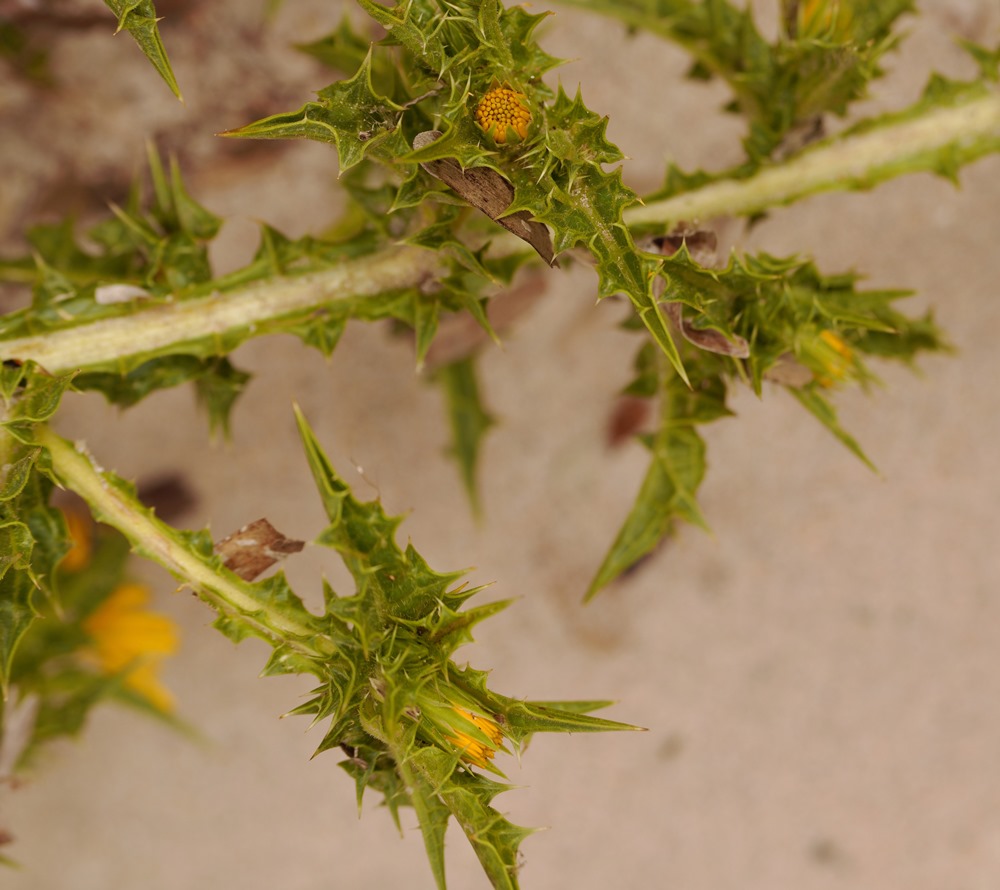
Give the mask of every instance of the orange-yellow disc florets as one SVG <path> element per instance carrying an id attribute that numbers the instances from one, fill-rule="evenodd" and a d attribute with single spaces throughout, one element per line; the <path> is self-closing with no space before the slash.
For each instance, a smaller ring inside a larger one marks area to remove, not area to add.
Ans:
<path id="1" fill-rule="evenodd" d="M 509 133 L 514 133 L 519 140 L 525 139 L 531 118 L 526 102 L 526 96 L 508 87 L 498 87 L 489 91 L 480 101 L 476 108 L 475 115 L 477 122 L 482 129 L 493 137 L 496 143 L 505 144 L 510 137 Z"/>

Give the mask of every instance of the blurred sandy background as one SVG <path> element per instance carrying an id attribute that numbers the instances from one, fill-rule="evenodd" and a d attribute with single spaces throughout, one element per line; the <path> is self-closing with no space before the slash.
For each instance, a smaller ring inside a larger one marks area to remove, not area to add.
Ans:
<path id="1" fill-rule="evenodd" d="M 365 498 L 379 494 L 390 512 L 413 511 L 401 530 L 440 571 L 475 565 L 473 583 L 496 582 L 486 597 L 520 597 L 461 653 L 506 694 L 540 698 L 612 698 L 608 716 L 645 725 L 647 734 L 539 737 L 507 773 L 518 787 L 496 802 L 518 824 L 551 827 L 524 843 L 524 888 L 664 887 L 673 890 L 887 890 L 994 890 L 1000 886 L 1000 459 L 1000 257 L 1000 157 L 963 170 L 960 190 L 929 176 L 909 177 L 865 194 L 821 196 L 774 214 L 748 236 L 732 228 L 741 248 L 815 254 L 823 271 L 863 270 L 871 285 L 913 288 L 910 312 L 933 305 L 959 354 L 920 361 L 922 376 L 886 367 L 884 390 L 840 395 L 841 417 L 883 472 L 875 477 L 782 392 L 735 395 L 736 417 L 707 428 L 711 464 L 701 502 L 714 534 L 686 529 L 650 563 L 585 608 L 579 601 L 646 468 L 637 443 L 609 451 L 604 431 L 618 391 L 629 379 L 633 340 L 617 328 L 623 307 L 594 301 L 594 278 L 586 268 L 551 274 L 548 296 L 483 361 L 483 388 L 499 424 L 486 443 L 482 469 L 484 522 L 475 524 L 451 462 L 441 396 L 415 373 L 411 347 L 379 326 L 351 326 L 330 363 L 287 337 L 252 341 L 234 356 L 256 378 L 234 411 L 232 446 L 210 446 L 190 389 L 161 392 L 124 415 L 90 395 L 67 398 L 57 429 L 87 442 L 102 464 L 139 481 L 181 472 L 199 499 L 181 524 L 211 527 L 217 538 L 264 514 L 287 535 L 311 540 L 324 522 L 295 434 L 290 403 L 298 400 L 339 469 Z M 165 671 L 183 715 L 205 733 L 202 747 L 125 711 L 98 711 L 81 743 L 59 747 L 35 782 L 4 798 L 2 813 L 24 870 L 0 878 L 12 890 L 433 888 L 418 829 L 407 812 L 402 840 L 374 795 L 358 821 L 353 788 L 331 753 L 308 760 L 322 736 L 301 718 L 277 719 L 300 701 L 309 681 L 256 678 L 267 652 L 256 640 L 236 647 L 210 628 L 211 614 L 156 568 L 143 569 L 163 608 L 183 627 L 183 651 Z M 75 210 L 84 219 L 107 200 L 120 200 L 150 136 L 179 155 L 192 193 L 227 220 L 215 257 L 223 271 L 244 262 L 254 251 L 258 219 L 294 236 L 320 229 L 338 210 L 334 150 L 316 144 L 230 143 L 211 134 L 303 103 L 331 77 L 289 44 L 316 39 L 335 27 L 346 3 L 287 1 L 270 27 L 262 24 L 263 1 L 213 3 L 160 3 L 164 34 L 187 104 L 173 101 L 126 35 L 111 40 L 112 26 L 50 30 L 56 86 L 43 95 L 5 70 L 0 81 L 0 239 L 11 248 L 24 224 Z M 559 9 L 543 40 L 548 51 L 578 60 L 556 72 L 596 110 L 612 113 L 609 135 L 630 156 L 625 179 L 641 192 L 656 187 L 668 157 L 687 167 L 721 168 L 737 159 L 740 124 L 719 114 L 724 89 L 684 82 L 685 56 L 650 36 L 628 39 L 617 24 Z M 973 72 L 953 37 L 1000 41 L 997 0 L 926 1 L 905 23 L 909 35 L 865 110 L 894 109 L 916 98 L 930 67 L 955 76 Z M 312 548 L 286 565 L 291 581 L 308 602 L 318 603 L 320 572 L 346 589 L 335 555 Z M 448 845 L 450 886 L 463 890 L 488 886 L 462 835 L 452 826 Z M 99 0 L 55 6 L 107 14 Z"/>

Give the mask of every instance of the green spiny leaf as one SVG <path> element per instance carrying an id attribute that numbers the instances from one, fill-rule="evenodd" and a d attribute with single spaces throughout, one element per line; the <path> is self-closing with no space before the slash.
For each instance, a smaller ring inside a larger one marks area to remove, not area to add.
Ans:
<path id="1" fill-rule="evenodd" d="M 785 4 L 792 17 L 785 20 L 782 36 L 770 44 L 756 26 L 753 7 L 743 9 L 725 0 L 614 0 L 563 0 L 566 4 L 617 17 L 632 28 L 643 28 L 682 45 L 696 60 L 691 74 L 704 80 L 715 75 L 725 80 L 735 97 L 726 110 L 740 111 L 748 119 L 748 132 L 744 142 L 750 163 L 755 166 L 782 149 L 786 156 L 808 141 L 820 114 L 830 112 L 843 116 L 850 103 L 864 97 L 867 84 L 881 73 L 877 62 L 895 43 L 890 30 L 900 15 L 913 9 L 912 0 L 897 0 L 876 4 L 841 4 L 837 7 L 812 4 Z"/>
<path id="2" fill-rule="evenodd" d="M 494 692 L 487 687 L 488 673 L 468 667 L 461 669 L 453 667 L 448 672 L 448 682 L 451 687 L 461 690 L 472 700 L 486 702 L 492 711 L 503 716 L 504 734 L 521 747 L 532 734 L 539 732 L 570 732 L 635 731 L 641 727 L 591 716 L 589 712 L 608 706 L 613 703 L 605 701 L 529 701 L 507 697 Z"/>
<path id="3" fill-rule="evenodd" d="M 62 513 L 47 504 L 53 484 L 39 469 L 47 463 L 38 449 L 19 445 L 9 451 L 11 462 L 6 493 L 12 495 L 0 501 L 0 685 L 5 699 L 14 658 L 19 646 L 38 615 L 39 601 L 52 594 L 51 578 L 56 565 L 68 548 L 68 534 Z"/>
<path id="4" fill-rule="evenodd" d="M 399 113 L 404 109 L 389 98 L 376 93 L 372 84 L 372 54 L 370 50 L 353 78 L 330 85 L 319 92 L 319 101 L 308 103 L 296 112 L 271 116 L 236 130 L 226 131 L 225 136 L 247 138 L 307 138 L 334 144 L 338 152 L 341 173 L 360 163 L 372 151 L 397 155 L 405 153 L 407 146 L 399 128 Z"/>
<path id="5" fill-rule="evenodd" d="M 428 642 L 439 647 L 442 654 L 450 654 L 462 645 L 473 641 L 471 631 L 475 625 L 508 607 L 513 600 L 499 600 L 484 605 L 459 612 L 448 609 L 442 609 L 440 614 L 430 626 L 427 638 Z"/>
<path id="6" fill-rule="evenodd" d="M 589 600 L 608 584 L 653 550 L 670 532 L 677 519 L 708 527 L 697 505 L 696 494 L 705 473 L 705 443 L 695 428 L 697 424 L 708 422 L 729 413 L 725 405 L 725 385 L 719 371 L 721 359 L 703 352 L 696 360 L 687 363 L 692 370 L 692 386 L 686 386 L 672 373 L 663 368 L 659 369 L 660 422 L 656 434 L 645 441 L 651 452 L 650 465 L 634 504 L 589 587 L 584 600 Z"/>
<path id="7" fill-rule="evenodd" d="M 607 120 L 586 108 L 579 92 L 572 101 L 560 87 L 553 105 L 545 110 L 547 154 L 532 153 L 533 164 L 512 173 L 516 197 L 508 212 L 527 210 L 553 230 L 556 254 L 582 242 L 597 260 L 600 297 L 622 292 L 628 296 L 638 315 L 683 380 L 687 376 L 669 330 L 651 289 L 661 262 L 637 250 L 628 230 L 622 223 L 623 211 L 637 200 L 633 192 L 623 185 L 619 167 L 608 174 L 601 166 L 621 160 L 622 154 L 605 136 Z"/>
<path id="8" fill-rule="evenodd" d="M 792 395 L 846 447 L 872 470 L 877 473 L 877 468 L 867 456 L 857 441 L 840 425 L 836 411 L 830 403 L 820 392 L 816 383 L 803 387 L 787 387 Z"/>
<path id="9" fill-rule="evenodd" d="M 9 569 L 18 568 L 25 571 L 30 565 L 30 558 L 34 542 L 29 527 L 19 521 L 0 522 L 0 579 L 2 579 Z"/>
<path id="10" fill-rule="evenodd" d="M 118 31 L 124 29 L 128 31 L 178 99 L 182 98 L 157 26 L 159 20 L 152 0 L 105 0 L 105 4 L 118 18 Z"/>
<path id="11" fill-rule="evenodd" d="M 548 11 L 543 11 L 537 14 L 529 13 L 524 5 L 514 5 L 504 10 L 500 18 L 500 28 L 504 35 L 504 40 L 510 51 L 514 69 L 519 72 L 522 80 L 533 82 L 539 81 L 544 73 L 564 63 L 565 60 L 550 55 L 540 48 L 533 35 L 536 28 L 550 15 L 555 14 Z"/>
<path id="12" fill-rule="evenodd" d="M 320 447 L 301 412 L 296 409 L 296 417 L 308 461 L 331 524 L 316 541 L 337 550 L 363 593 L 383 622 L 417 620 L 435 613 L 445 592 L 463 573 L 457 572 L 443 574 L 432 571 L 411 544 L 402 552 L 393 540 L 401 518 L 387 516 L 377 501 L 362 503 L 355 499 L 346 484 L 336 473 Z"/>
<path id="13" fill-rule="evenodd" d="M 25 373 L 22 379 L 28 381 L 10 400 L 5 413 L 4 425 L 16 423 L 39 423 L 48 420 L 55 412 L 63 395 L 72 383 L 73 375 L 50 376 L 30 362 L 25 365 Z"/>
<path id="14" fill-rule="evenodd" d="M 34 468 L 41 449 L 27 449 L 22 455 L 15 457 L 11 462 L 0 467 L 0 502 L 9 501 L 22 493 Z"/>
<path id="15" fill-rule="evenodd" d="M 459 464 L 463 482 L 475 512 L 480 509 L 476 471 L 482 441 L 488 430 L 495 422 L 493 418 L 483 407 L 479 391 L 474 355 L 442 366 L 435 375 L 443 386 L 452 430 L 452 443 L 451 450 Z"/>
<path id="16" fill-rule="evenodd" d="M 417 815 L 430 865 L 438 890 L 446 890 L 444 847 L 445 836 L 451 812 L 439 795 L 436 790 L 418 770 L 410 768 L 410 764 L 404 761 L 400 763 L 400 773 L 406 777 L 412 803 Z"/>
<path id="17" fill-rule="evenodd" d="M 640 727 L 592 716 L 587 712 L 611 704 L 607 702 L 543 702 L 511 700 L 504 712 L 507 722 L 505 729 L 514 741 L 521 744 L 534 734 L 540 732 L 569 732 L 642 731 Z"/>
<path id="18" fill-rule="evenodd" d="M 21 362 L 10 361 L 0 363 L 0 396 L 4 403 L 4 411 L 8 410 L 15 396 L 25 379 L 29 369 Z"/>
<path id="19" fill-rule="evenodd" d="M 387 7 L 370 0 L 358 0 L 359 5 L 377 22 L 384 27 L 387 32 L 386 42 L 404 46 L 424 62 L 434 68 L 443 68 L 445 56 L 438 40 L 427 40 L 427 34 L 431 29 L 426 26 L 429 16 L 423 4 L 415 4 L 410 0 L 406 0 L 392 7 Z"/>
<path id="20" fill-rule="evenodd" d="M 250 375 L 235 368 L 227 358 L 218 358 L 211 362 L 206 372 L 196 378 L 195 383 L 198 400 L 208 414 L 210 430 L 218 430 L 228 437 L 229 431 L 229 420 L 233 406 L 250 379 Z"/>
<path id="21" fill-rule="evenodd" d="M 409 762 L 463 829 L 493 886 L 499 890 L 515 890 L 519 886 L 517 878 L 517 853 L 520 842 L 534 830 L 514 825 L 489 805 L 492 798 L 507 787 L 473 773 L 455 771 L 453 761 L 448 755 L 436 748 L 428 747 L 415 751 Z"/>
<path id="22" fill-rule="evenodd" d="M 222 220 L 192 199 L 184 184 L 179 165 L 175 157 L 171 157 L 169 181 L 160 186 L 162 174 L 158 155 L 151 143 L 147 150 L 148 160 L 156 189 L 157 201 L 152 213 L 167 231 L 183 232 L 198 241 L 209 241 L 216 237 L 222 225 Z"/>
<path id="23" fill-rule="evenodd" d="M 250 376 L 235 369 L 227 360 L 214 357 L 201 358 L 188 355 L 175 355 L 152 359 L 123 374 L 107 373 L 86 373 L 75 379 L 77 389 L 100 391 L 111 403 L 127 407 L 136 404 L 152 392 L 194 381 L 200 401 L 208 413 L 212 428 L 226 429 L 231 408 Z"/>
<path id="24" fill-rule="evenodd" d="M 36 586 L 27 570 L 14 568 L 0 575 L 0 687 L 5 701 L 7 698 L 11 667 L 16 650 L 24 635 L 35 620 L 38 614 L 33 602 Z M 22 562 L 27 559 L 27 553 L 15 554 L 15 561 Z M 10 532 L 21 540 L 21 545 L 25 544 L 22 533 Z M 9 541 L 12 545 L 17 542 Z"/>

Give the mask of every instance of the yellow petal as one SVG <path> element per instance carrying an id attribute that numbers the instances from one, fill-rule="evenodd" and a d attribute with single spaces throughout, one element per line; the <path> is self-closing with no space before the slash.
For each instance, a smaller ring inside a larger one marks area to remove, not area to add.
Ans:
<path id="1" fill-rule="evenodd" d="M 176 626 L 168 617 L 149 611 L 146 606 L 150 598 L 149 589 L 142 585 L 127 583 L 116 588 L 107 598 L 83 623 L 83 628 L 92 640 L 91 653 L 104 673 L 109 674 L 126 673 L 125 683 L 162 710 L 170 710 L 173 704 L 172 698 L 156 677 L 156 672 L 163 657 L 177 651 L 179 639 Z"/>

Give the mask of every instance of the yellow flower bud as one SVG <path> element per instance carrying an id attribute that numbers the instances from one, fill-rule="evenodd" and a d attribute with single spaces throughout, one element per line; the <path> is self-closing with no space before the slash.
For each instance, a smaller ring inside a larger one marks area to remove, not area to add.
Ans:
<path id="1" fill-rule="evenodd" d="M 837 334 L 829 330 L 823 330 L 808 350 L 808 355 L 816 373 L 816 382 L 825 387 L 829 387 L 846 377 L 854 363 L 853 351 Z"/>
<path id="2" fill-rule="evenodd" d="M 490 740 L 489 744 L 471 736 L 454 723 L 452 725 L 453 734 L 446 736 L 446 741 L 453 745 L 463 761 L 485 768 L 502 744 L 503 734 L 498 724 L 492 719 L 475 714 L 455 704 L 452 709 L 458 715 L 471 723 Z"/>

